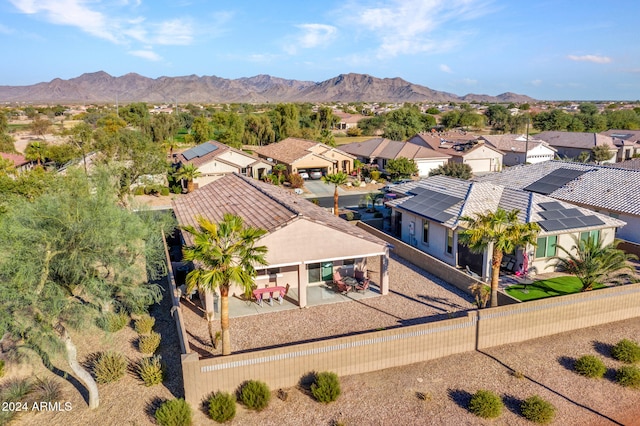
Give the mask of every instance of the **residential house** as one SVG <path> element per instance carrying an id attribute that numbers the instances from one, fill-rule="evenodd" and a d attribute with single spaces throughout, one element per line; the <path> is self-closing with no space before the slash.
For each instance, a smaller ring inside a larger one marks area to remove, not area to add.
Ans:
<path id="1" fill-rule="evenodd" d="M 29 170 L 33 169 L 33 162 L 28 160 L 21 154 L 0 152 L 0 157 L 4 159 L 12 162 L 15 169 L 18 173 Z"/>
<path id="2" fill-rule="evenodd" d="M 512 166 L 526 163 L 535 163 L 552 160 L 554 159 L 557 151 L 555 148 L 551 147 L 545 142 L 536 138 L 528 137 L 526 135 L 506 134 L 500 135 L 490 135 L 480 136 L 480 139 L 485 141 L 488 144 L 498 149 L 504 153 L 503 162 L 504 166 Z"/>
<path id="3" fill-rule="evenodd" d="M 476 136 L 462 132 L 432 132 L 430 133 L 419 133 L 408 140 L 408 142 L 429 148 L 442 154 L 446 154 L 450 156 L 449 162 L 462 163 L 470 166 L 474 174 L 499 171 L 502 169 L 504 154 L 498 149 L 488 144 Z"/>
<path id="4" fill-rule="evenodd" d="M 351 114 L 338 110 L 334 110 L 333 115 L 339 118 L 340 121 L 335 125 L 334 129 L 339 130 L 346 130 L 357 127 L 357 123 L 365 117 L 365 116 L 358 114 Z"/>
<path id="5" fill-rule="evenodd" d="M 640 158 L 634 158 L 634 159 L 622 161 L 615 164 L 615 168 L 620 168 L 640 171 Z"/>
<path id="6" fill-rule="evenodd" d="M 550 131 L 546 131 L 535 135 L 536 138 L 544 141 L 549 145 L 556 149 L 559 157 L 565 159 L 570 159 L 577 158 L 584 152 L 591 154 L 592 149 L 598 146 L 608 146 L 612 154 L 612 158 L 605 163 L 612 163 L 616 162 L 618 149 L 615 145 L 612 137 L 603 134 L 580 132 Z"/>
<path id="7" fill-rule="evenodd" d="M 319 142 L 296 138 L 288 138 L 279 142 L 263 146 L 259 146 L 251 147 L 261 158 L 286 165 L 289 173 L 298 173 L 299 170 L 317 169 L 324 174 L 332 174 L 340 171 L 351 173 L 354 169 L 353 164 L 354 156 L 343 151 L 337 148 L 334 148 Z"/>
<path id="8" fill-rule="evenodd" d="M 568 202 L 623 220 L 627 224 L 617 230 L 617 238 L 640 243 L 640 170 L 618 169 L 617 164 L 604 166 L 559 161 L 555 160 L 536 164 L 517 166 L 506 169 L 502 172 L 477 178 L 478 182 L 487 182 L 546 195 L 555 199 Z"/>
<path id="9" fill-rule="evenodd" d="M 529 271 L 540 273 L 552 271 L 553 256 L 560 255 L 557 245 L 569 249 L 574 245 L 573 237 L 586 238 L 590 236 L 608 243 L 613 241 L 616 229 L 626 223 L 615 218 L 553 199 L 541 194 L 510 188 L 490 182 L 472 182 L 444 176 L 434 176 L 422 180 L 403 184 L 392 189 L 401 197 L 386 203 L 392 210 L 392 229 L 401 240 L 452 266 L 467 268 L 486 279 L 491 276 L 491 256 L 489 248 L 483 254 L 477 254 L 458 242 L 458 236 L 465 226 L 465 222 L 459 219 L 464 216 L 473 217 L 477 214 L 495 211 L 499 208 L 509 211 L 517 209 L 519 220 L 524 223 L 536 222 L 541 228 L 536 246 L 521 247 L 512 255 L 505 256 L 502 266 L 509 274 L 523 269 L 526 255 Z"/>
<path id="10" fill-rule="evenodd" d="M 288 284 L 297 291 L 299 307 L 307 306 L 307 293 L 310 287 L 321 286 L 332 280 L 333 272 L 339 270 L 344 274 L 353 275 L 354 270 L 366 271 L 367 266 L 380 272 L 376 276 L 382 294 L 387 294 L 389 289 L 388 272 L 388 248 L 386 242 L 333 215 L 326 210 L 286 189 L 232 173 L 173 201 L 173 207 L 179 225 L 196 225 L 199 216 L 218 223 L 226 212 L 241 216 L 247 225 L 264 229 L 268 232 L 258 241 L 258 245 L 265 245 L 268 249 L 266 256 L 267 266 L 259 267 L 255 285 L 261 287 L 271 282 L 283 286 Z M 181 233 L 185 244 L 192 244 L 191 234 Z M 239 295 L 243 292 L 238 288 L 232 288 L 231 292 Z"/>
<path id="11" fill-rule="evenodd" d="M 419 176 L 428 176 L 430 171 L 448 162 L 451 156 L 420 145 L 381 138 L 374 138 L 361 142 L 357 142 L 341 145 L 340 149 L 356 157 L 360 161 L 365 164 L 376 164 L 380 170 L 384 170 L 388 160 L 401 158 L 403 157 L 414 161 L 418 168 L 418 172 Z"/>
<path id="12" fill-rule="evenodd" d="M 629 160 L 636 156 L 640 155 L 640 130 L 620 130 L 612 129 L 601 133 L 612 138 L 614 144 L 618 150 L 616 160 L 618 162 Z"/>
<path id="13" fill-rule="evenodd" d="M 260 179 L 270 171 L 272 167 L 272 163 L 264 160 L 256 156 L 240 150 L 231 147 L 225 144 L 212 140 L 177 154 L 174 157 L 174 162 L 179 165 L 186 164 L 192 164 L 197 167 L 201 174 L 198 178 L 194 179 L 194 184 L 198 187 L 204 186 L 230 173 L 237 173 L 257 179 Z"/>

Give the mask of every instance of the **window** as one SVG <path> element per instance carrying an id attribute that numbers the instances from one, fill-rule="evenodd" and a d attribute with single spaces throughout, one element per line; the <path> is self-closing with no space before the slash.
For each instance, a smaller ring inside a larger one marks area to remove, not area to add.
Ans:
<path id="1" fill-rule="evenodd" d="M 447 229 L 447 246 L 446 250 L 447 254 L 452 254 L 453 252 L 453 238 L 454 240 L 453 230 L 449 229 Z"/>
<path id="2" fill-rule="evenodd" d="M 593 231 L 583 232 L 580 235 L 580 239 L 584 241 L 586 241 L 590 238 L 596 243 L 599 241 L 600 237 L 600 231 L 598 230 L 591 230 Z"/>
<path id="3" fill-rule="evenodd" d="M 617 219 L 619 218 L 619 214 L 611 212 L 609 214 L 610 217 Z"/>
<path id="4" fill-rule="evenodd" d="M 536 252 L 535 257 L 538 258 L 552 257 L 556 255 L 557 236 L 550 236 L 548 237 L 544 237 L 538 238 Z"/>
<path id="5" fill-rule="evenodd" d="M 245 176 L 247 176 L 248 170 L 248 168 L 244 167 L 246 168 L 241 168 L 241 174 Z"/>
<path id="6" fill-rule="evenodd" d="M 429 230 L 429 221 L 425 220 L 423 220 L 423 231 L 422 240 L 424 244 L 428 244 L 429 242 L 429 234 L 428 236 Z"/>
<path id="7" fill-rule="evenodd" d="M 331 281 L 333 278 L 333 262 L 325 262 L 321 263 L 315 263 L 307 265 L 308 275 L 308 282 L 313 283 L 327 281 Z"/>

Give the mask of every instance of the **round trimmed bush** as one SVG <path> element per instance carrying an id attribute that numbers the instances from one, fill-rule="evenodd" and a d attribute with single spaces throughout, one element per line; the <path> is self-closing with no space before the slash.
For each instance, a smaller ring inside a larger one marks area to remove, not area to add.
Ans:
<path id="1" fill-rule="evenodd" d="M 330 372 L 322 372 L 315 375 L 315 379 L 310 388 L 312 394 L 316 400 L 323 403 L 327 403 L 335 401 L 337 399 L 341 392 L 339 380 L 337 374 Z"/>
<path id="2" fill-rule="evenodd" d="M 231 420 L 235 417 L 236 411 L 236 398 L 228 392 L 219 392 L 211 395 L 208 400 L 208 413 L 210 418 L 219 423 L 223 423 Z"/>
<path id="3" fill-rule="evenodd" d="M 156 422 L 161 426 L 188 426 L 192 425 L 192 411 L 190 406 L 183 398 L 171 400 L 165 402 L 156 410 L 155 415 Z"/>
<path id="4" fill-rule="evenodd" d="M 536 395 L 534 395 L 522 402 L 521 407 L 522 415 L 528 420 L 540 424 L 547 424 L 552 422 L 556 413 L 556 408 L 549 402 Z"/>
<path id="5" fill-rule="evenodd" d="M 138 344 L 140 352 L 144 354 L 151 355 L 155 353 L 160 344 L 161 340 L 161 335 L 156 332 L 152 331 L 147 335 L 141 335 L 139 338 Z"/>
<path id="6" fill-rule="evenodd" d="M 94 374 L 98 383 L 103 384 L 115 382 L 125 376 L 128 365 L 127 360 L 123 354 L 116 352 L 105 352 L 100 355 L 93 365 Z"/>
<path id="7" fill-rule="evenodd" d="M 622 366 L 616 373 L 616 380 L 620 385 L 637 389 L 640 389 L 640 368 L 633 366 Z"/>
<path id="8" fill-rule="evenodd" d="M 240 401 L 248 408 L 253 410 L 260 411 L 268 406 L 271 396 L 270 389 L 266 383 L 259 381 L 251 380 L 253 381 L 248 381 L 243 384 L 240 390 L 239 397 Z"/>
<path id="9" fill-rule="evenodd" d="M 139 378 L 143 381 L 144 385 L 148 387 L 162 383 L 164 379 L 164 372 L 163 367 L 158 356 L 152 356 L 154 357 L 144 358 L 139 362 L 137 367 L 137 371 Z"/>
<path id="10" fill-rule="evenodd" d="M 574 368 L 577 373 L 590 378 L 602 378 L 606 371 L 606 367 L 601 359 L 595 356 L 591 355 L 585 355 L 576 360 Z"/>
<path id="11" fill-rule="evenodd" d="M 147 335 L 151 333 L 155 324 L 155 318 L 147 314 L 143 315 L 135 321 L 134 326 L 135 331 L 140 335 Z"/>
<path id="12" fill-rule="evenodd" d="M 611 350 L 611 355 L 617 360 L 627 363 L 632 364 L 640 361 L 640 346 L 637 342 L 627 339 L 623 339 L 613 346 Z"/>
<path id="13" fill-rule="evenodd" d="M 478 390 L 472 397 L 469 404 L 469 410 L 476 415 L 483 418 L 490 419 L 499 417 L 502 411 L 504 405 L 500 397 L 493 392 L 486 390 Z"/>
<path id="14" fill-rule="evenodd" d="M 114 333 L 124 328 L 129 322 L 130 318 L 126 311 L 122 311 L 118 312 L 107 312 L 95 320 L 98 326 L 105 331 Z"/>

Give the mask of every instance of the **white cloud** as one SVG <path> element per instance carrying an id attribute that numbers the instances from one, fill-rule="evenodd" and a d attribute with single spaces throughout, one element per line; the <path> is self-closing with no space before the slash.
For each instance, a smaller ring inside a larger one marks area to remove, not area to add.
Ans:
<path id="1" fill-rule="evenodd" d="M 128 53 L 133 56 L 135 56 L 152 61 L 159 61 L 162 59 L 159 55 L 154 52 L 150 50 L 135 50 L 133 51 L 129 51 Z"/>
<path id="2" fill-rule="evenodd" d="M 459 25 L 455 34 L 459 38 L 467 34 L 460 26 L 459 21 L 473 20 L 488 13 L 490 1 L 484 0 L 385 0 L 377 7 L 371 7 L 366 3 L 361 3 L 356 0 L 345 8 L 354 26 L 366 29 L 369 37 L 379 38 L 378 57 L 383 58 L 393 57 L 402 54 L 413 54 L 425 52 L 448 51 L 460 42 L 450 35 L 455 32 L 447 30 L 447 25 Z"/>
<path id="3" fill-rule="evenodd" d="M 449 66 L 445 64 L 440 64 L 439 67 L 440 70 L 446 73 L 451 73 L 453 72 Z"/>
<path id="4" fill-rule="evenodd" d="M 532 85 L 537 87 L 542 85 L 543 81 L 540 79 L 536 79 L 532 81 L 531 82 Z"/>
<path id="5" fill-rule="evenodd" d="M 580 61 L 591 62 L 601 64 L 609 63 L 613 61 L 611 58 L 606 56 L 592 55 L 585 55 L 581 56 L 573 55 L 568 55 L 568 59 L 569 59 L 573 61 Z"/>
<path id="6" fill-rule="evenodd" d="M 191 23 L 187 21 L 179 19 L 169 20 L 153 26 L 155 35 L 151 41 L 162 45 L 188 45 L 192 43 L 193 39 L 193 32 Z"/>
<path id="7" fill-rule="evenodd" d="M 478 80 L 473 79 L 469 78 L 466 78 L 462 80 L 462 83 L 468 86 L 473 86 L 477 85 L 478 81 Z"/>
<path id="8" fill-rule="evenodd" d="M 290 54 L 296 54 L 299 48 L 308 49 L 319 47 L 325 47 L 331 43 L 335 38 L 337 34 L 337 28 L 330 25 L 310 23 L 312 24 L 304 24 L 296 25 L 297 28 L 301 30 L 301 33 L 295 36 L 285 47 L 285 51 Z"/>

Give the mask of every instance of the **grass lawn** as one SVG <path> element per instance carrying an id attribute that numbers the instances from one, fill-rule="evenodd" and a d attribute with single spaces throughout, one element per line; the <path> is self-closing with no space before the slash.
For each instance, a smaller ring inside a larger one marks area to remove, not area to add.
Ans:
<path id="1" fill-rule="evenodd" d="M 338 146 L 355 142 L 362 142 L 373 138 L 375 137 L 369 136 L 359 136 L 357 137 L 335 137 L 336 146 Z"/>
<path id="2" fill-rule="evenodd" d="M 527 285 L 526 289 L 527 293 L 523 293 L 524 285 L 520 284 L 510 286 L 504 291 L 509 295 L 521 301 L 535 300 L 550 297 L 568 294 L 578 293 L 582 290 L 582 285 L 579 279 L 574 276 L 561 276 L 549 279 L 536 281 L 532 284 Z M 595 285 L 594 289 L 603 288 L 606 286 L 600 285 Z"/>

